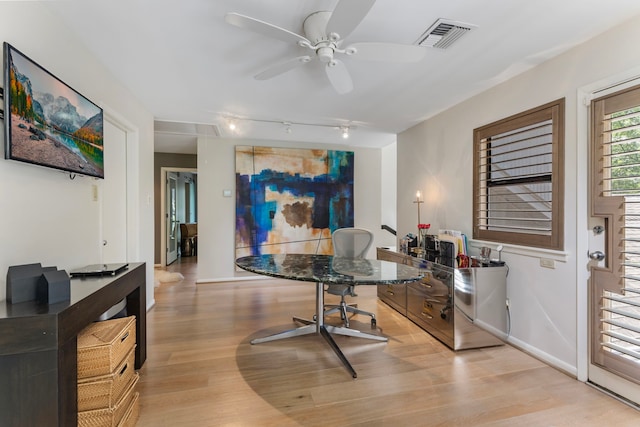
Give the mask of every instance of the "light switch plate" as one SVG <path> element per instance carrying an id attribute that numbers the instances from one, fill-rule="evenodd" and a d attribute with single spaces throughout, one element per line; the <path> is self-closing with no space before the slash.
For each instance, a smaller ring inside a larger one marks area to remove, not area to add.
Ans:
<path id="1" fill-rule="evenodd" d="M 231 197 L 231 190 L 226 189 L 224 190 L 223 191 L 223 197 Z"/>

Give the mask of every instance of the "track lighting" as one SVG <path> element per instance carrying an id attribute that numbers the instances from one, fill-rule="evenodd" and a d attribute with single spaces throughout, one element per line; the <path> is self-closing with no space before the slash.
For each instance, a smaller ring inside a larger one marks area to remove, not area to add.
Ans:
<path id="1" fill-rule="evenodd" d="M 341 129 L 341 131 L 343 139 L 348 139 L 349 137 L 349 127 L 347 126 L 343 126 L 339 129 Z"/>
<path id="2" fill-rule="evenodd" d="M 230 118 L 223 116 L 229 129 L 234 132 L 238 129 L 238 125 L 243 124 L 240 122 L 272 123 L 280 125 L 284 127 L 284 132 L 290 135 L 293 131 L 293 126 L 297 126 L 302 127 L 306 126 L 311 127 L 320 127 L 332 129 L 338 129 L 341 133 L 343 139 L 349 138 L 349 133 L 356 128 L 353 126 L 309 123 L 285 121 L 281 121 L 264 119 L 257 119 L 237 117 Z"/>

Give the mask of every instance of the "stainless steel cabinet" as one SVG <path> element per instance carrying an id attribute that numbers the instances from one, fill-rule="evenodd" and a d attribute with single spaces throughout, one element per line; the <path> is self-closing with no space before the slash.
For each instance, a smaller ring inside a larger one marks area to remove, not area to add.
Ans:
<path id="1" fill-rule="evenodd" d="M 407 285 L 401 284 L 397 284 L 395 285 L 379 285 L 377 289 L 377 294 L 380 299 L 405 316 L 407 315 Z M 402 264 L 411 265 L 410 260 L 407 260 L 404 255 L 396 252 L 380 248 L 377 248 L 377 259 L 394 262 Z"/>
<path id="2" fill-rule="evenodd" d="M 378 288 L 378 297 L 452 349 L 458 350 L 498 345 L 504 343 L 499 338 L 501 331 L 506 329 L 507 316 L 506 307 L 506 267 L 496 267 L 461 269 L 455 269 L 432 262 L 402 254 L 378 247 L 377 252 L 378 259 L 413 265 L 423 270 L 425 276 L 421 281 L 407 285 L 404 304 L 399 300 L 402 294 L 394 289 L 391 296 L 383 285 Z M 478 314 L 488 317 L 488 321 L 480 320 Z M 483 307 L 477 306 L 480 301 Z M 492 330 L 490 334 L 486 329 Z"/>

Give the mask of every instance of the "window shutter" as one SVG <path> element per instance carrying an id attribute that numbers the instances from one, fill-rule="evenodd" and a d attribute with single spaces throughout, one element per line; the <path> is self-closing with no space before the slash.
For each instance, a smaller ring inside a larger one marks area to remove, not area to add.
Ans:
<path id="1" fill-rule="evenodd" d="M 560 100 L 475 130 L 474 137 L 474 238 L 525 245 L 561 249 L 563 240 L 562 213 L 562 201 L 563 175 L 562 171 L 563 145 L 564 100 Z"/>

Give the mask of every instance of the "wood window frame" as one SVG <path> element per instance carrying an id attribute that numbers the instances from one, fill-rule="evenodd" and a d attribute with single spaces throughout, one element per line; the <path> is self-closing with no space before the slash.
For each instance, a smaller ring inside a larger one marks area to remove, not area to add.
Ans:
<path id="1" fill-rule="evenodd" d="M 514 115 L 478 128 L 473 131 L 474 144 L 473 159 L 473 235 L 474 239 L 556 250 L 564 250 L 564 148 L 565 126 L 565 99 L 562 98 L 551 102 Z M 551 234 L 547 235 L 491 230 L 484 229 L 480 224 L 481 212 L 481 189 L 482 183 L 481 176 L 481 158 L 480 153 L 482 141 L 493 136 L 523 128 L 546 120 L 552 120 L 552 173 Z"/>

